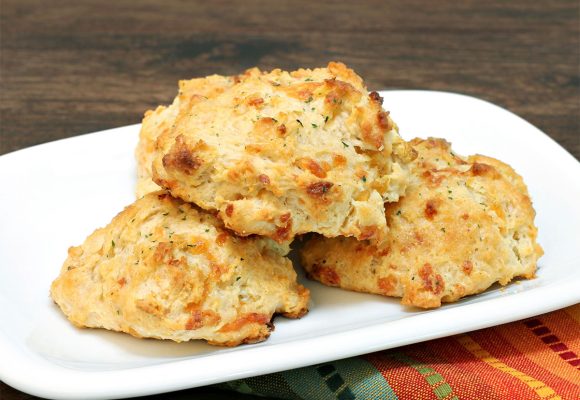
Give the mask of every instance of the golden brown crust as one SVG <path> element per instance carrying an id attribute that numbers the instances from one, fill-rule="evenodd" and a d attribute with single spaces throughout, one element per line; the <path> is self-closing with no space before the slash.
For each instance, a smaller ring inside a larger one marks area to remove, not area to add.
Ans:
<path id="1" fill-rule="evenodd" d="M 346 238 L 329 239 L 316 237 L 309 241 L 302 250 L 303 265 L 311 277 L 326 284 L 352 290 L 401 297 L 403 304 L 426 308 L 437 307 L 443 302 L 451 302 L 468 295 L 482 292 L 495 282 L 505 285 L 515 277 L 533 278 L 535 273 L 537 260 L 544 253 L 536 241 L 537 230 L 533 223 L 535 214 L 524 181 L 507 165 L 495 159 L 478 155 L 464 159 L 454 154 L 446 140 L 430 138 L 426 140 L 416 139 L 410 142 L 419 155 L 411 165 L 412 177 L 406 193 L 399 202 L 386 204 L 386 218 L 390 229 L 384 245 L 379 246 Z"/>
<path id="2" fill-rule="evenodd" d="M 414 155 L 398 134 L 396 126 L 381 106 L 382 99 L 375 93 L 369 94 L 360 77 L 341 63 L 330 63 L 327 68 L 301 69 L 290 73 L 277 70 L 267 73 L 252 69 L 234 79 L 218 93 L 203 100 L 179 105 L 179 110 L 168 119 L 174 127 L 170 129 L 157 129 L 158 138 L 152 154 L 140 158 L 144 163 L 153 159 L 153 176 L 156 183 L 167 189 L 175 196 L 196 204 L 205 209 L 219 211 L 219 216 L 229 228 L 241 235 L 258 234 L 280 241 L 288 240 L 301 233 L 318 232 L 330 237 L 341 235 L 380 240 L 386 232 L 383 201 L 396 201 L 405 188 L 408 175 L 405 165 Z M 290 214 L 290 223 L 279 218 Z"/>
<path id="3" fill-rule="evenodd" d="M 146 112 L 143 119 L 139 137 L 139 141 L 135 152 L 138 177 L 136 191 L 137 199 L 148 193 L 161 189 L 152 179 L 151 167 L 155 153 L 156 140 L 159 135 L 172 129 L 180 109 L 190 107 L 194 104 L 213 98 L 235 83 L 236 78 L 216 75 L 188 80 L 179 81 L 179 92 L 171 105 L 166 107 L 160 106 L 155 109 Z"/>
<path id="4" fill-rule="evenodd" d="M 271 319 L 276 312 L 295 319 L 307 312 L 309 291 L 296 282 L 296 275 L 289 260 L 283 255 L 289 250 L 270 240 L 256 237 L 240 238 L 228 231 L 216 217 L 172 197 L 164 191 L 151 193 L 138 200 L 116 216 L 108 226 L 97 230 L 79 247 L 71 247 L 59 277 L 52 283 L 51 296 L 74 325 L 81 327 L 99 327 L 128 333 L 134 336 L 186 341 L 193 339 L 204 339 L 213 344 L 232 346 L 266 339 L 272 328 Z"/>

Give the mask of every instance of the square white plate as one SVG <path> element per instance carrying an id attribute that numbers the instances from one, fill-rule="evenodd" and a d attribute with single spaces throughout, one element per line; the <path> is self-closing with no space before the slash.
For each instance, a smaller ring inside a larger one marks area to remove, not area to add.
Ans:
<path id="1" fill-rule="evenodd" d="M 536 208 L 540 242 L 545 250 L 536 279 L 510 285 L 504 291 L 495 287 L 484 293 L 432 311 L 417 311 L 400 306 L 398 300 L 344 291 L 301 279 L 312 291 L 311 312 L 301 320 L 293 321 L 277 318 L 275 331 L 267 342 L 228 349 L 214 347 L 198 342 L 177 344 L 172 342 L 136 339 L 128 335 L 100 330 L 82 330 L 74 328 L 51 301 L 48 294 L 50 282 L 57 276 L 69 246 L 80 244 L 95 228 L 107 224 L 114 215 L 133 200 L 135 169 L 133 151 L 137 141 L 139 126 L 134 125 L 45 144 L 5 155 L 0 160 L 0 379 L 21 390 L 38 396 L 62 399 L 127 397 L 170 391 L 284 370 L 394 347 L 503 323 L 554 310 L 580 301 L 580 163 L 541 131 L 512 113 L 484 101 L 457 94 L 422 91 L 383 91 L 385 109 L 390 110 L 404 138 L 434 136 L 449 139 L 459 154 L 486 154 L 508 162 L 525 178 Z"/>

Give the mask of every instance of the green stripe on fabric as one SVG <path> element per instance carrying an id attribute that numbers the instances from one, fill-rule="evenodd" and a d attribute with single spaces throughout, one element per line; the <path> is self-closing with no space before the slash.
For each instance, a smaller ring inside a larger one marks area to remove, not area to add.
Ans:
<path id="1" fill-rule="evenodd" d="M 303 399 L 323 399 L 336 398 L 336 393 L 327 386 L 326 378 L 335 375 L 336 368 L 331 364 L 328 364 L 323 366 L 319 366 L 302 368 L 281 372 L 281 374 L 285 379 L 289 387 Z"/>
<path id="2" fill-rule="evenodd" d="M 335 398 L 341 400 L 364 399 L 378 399 L 397 400 L 397 397 L 380 372 L 368 361 L 358 358 L 350 358 L 316 366 L 281 372 L 286 379 L 289 387 L 304 399 L 310 400 Z"/>
<path id="3" fill-rule="evenodd" d="M 452 394 L 452 390 L 449 384 L 447 383 L 446 383 L 434 389 L 435 394 L 441 399 L 446 397 Z M 453 395 L 452 399 L 458 399 L 458 397 Z"/>
<path id="4" fill-rule="evenodd" d="M 237 392 L 245 394 L 253 394 L 253 390 L 242 380 L 238 380 L 234 381 L 226 382 L 222 384 L 214 385 L 216 387 L 221 389 L 225 389 L 237 391 Z"/>
<path id="5" fill-rule="evenodd" d="M 288 384 L 283 376 L 279 373 L 274 373 L 272 374 L 249 378 L 227 382 L 222 384 L 213 385 L 221 389 L 232 390 L 245 394 L 248 394 L 292 400 L 300 400 L 304 399 L 300 395 L 296 394 Z"/>
<path id="6" fill-rule="evenodd" d="M 439 382 L 443 380 L 443 378 L 441 375 L 437 374 L 435 375 L 427 376 L 426 379 L 428 383 L 432 386 Z"/>
<path id="7" fill-rule="evenodd" d="M 355 398 L 366 399 L 370 398 L 375 399 L 398 400 L 394 391 L 378 369 L 376 369 L 368 360 L 357 357 L 338 361 L 334 363 L 337 370 L 344 379 L 346 383 L 353 393 Z"/>
<path id="8" fill-rule="evenodd" d="M 452 395 L 449 400 L 459 400 L 458 396 L 453 395 L 453 391 L 450 385 L 445 381 L 443 376 L 429 366 L 418 361 L 402 353 L 391 353 L 390 357 L 397 361 L 403 362 L 418 371 L 425 379 L 432 389 L 434 393 L 440 400 Z"/>

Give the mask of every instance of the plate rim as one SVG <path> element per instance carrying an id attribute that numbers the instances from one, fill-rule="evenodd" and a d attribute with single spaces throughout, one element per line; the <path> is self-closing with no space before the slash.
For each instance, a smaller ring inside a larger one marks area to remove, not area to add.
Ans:
<path id="1" fill-rule="evenodd" d="M 557 282 L 525 291 L 452 308 L 440 309 L 381 324 L 263 347 L 252 347 L 240 352 L 217 353 L 209 357 L 176 360 L 158 364 L 110 371 L 86 371 L 74 370 L 52 363 L 49 369 L 27 362 L 0 337 L 0 353 L 6 355 L 11 361 L 9 368 L 0 368 L 0 379 L 18 390 L 41 397 L 59 399 L 104 399 L 142 396 L 185 389 L 282 371 L 402 346 L 490 327 L 538 315 L 578 303 L 580 297 L 574 291 L 580 283 L 578 276 L 570 280 Z M 456 320 L 463 318 L 463 325 L 452 329 L 444 329 L 406 338 L 400 333 L 387 344 L 378 338 L 393 332 L 407 332 L 430 323 L 443 320 Z M 210 375 L 219 364 L 247 362 L 247 358 L 262 359 L 266 356 L 273 361 L 268 368 L 258 366 L 242 368 L 225 376 Z M 539 297 L 559 299 L 532 309 L 522 309 L 521 304 Z M 502 312 L 497 318 L 483 321 L 479 319 L 480 312 L 492 307 Z M 298 353 L 301 347 L 313 348 L 317 346 L 317 352 L 304 353 L 304 357 L 294 360 L 287 360 L 284 356 Z M 190 380 L 192 367 L 201 367 L 207 369 L 194 381 Z M 357 342 L 349 341 L 350 347 L 340 346 L 352 336 L 356 336 Z M 204 364 L 211 360 L 212 368 L 199 364 Z M 160 383 L 158 378 L 162 374 L 165 380 Z M 47 360 L 39 364 L 49 364 Z M 466 313 L 466 306 L 470 312 Z"/>

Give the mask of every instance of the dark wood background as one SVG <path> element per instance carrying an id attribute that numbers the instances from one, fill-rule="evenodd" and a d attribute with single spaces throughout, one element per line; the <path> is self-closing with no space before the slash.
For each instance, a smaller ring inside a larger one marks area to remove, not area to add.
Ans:
<path id="1" fill-rule="evenodd" d="M 0 0 L 0 154 L 48 141 L 139 122 L 145 110 L 171 101 L 175 94 L 177 79 L 217 73 L 233 74 L 255 65 L 265 69 L 323 66 L 330 60 L 343 61 L 360 73 L 372 89 L 395 88 L 432 89 L 466 93 L 501 105 L 522 116 L 551 136 L 575 156 L 580 157 L 580 3 L 576 0 L 528 1 L 467 1 L 437 0 L 331 2 L 325 1 L 148 1 Z M 222 398 L 220 392 L 205 388 L 157 398 Z M 9 400 L 32 398 L 0 383 L 0 399 Z"/>

